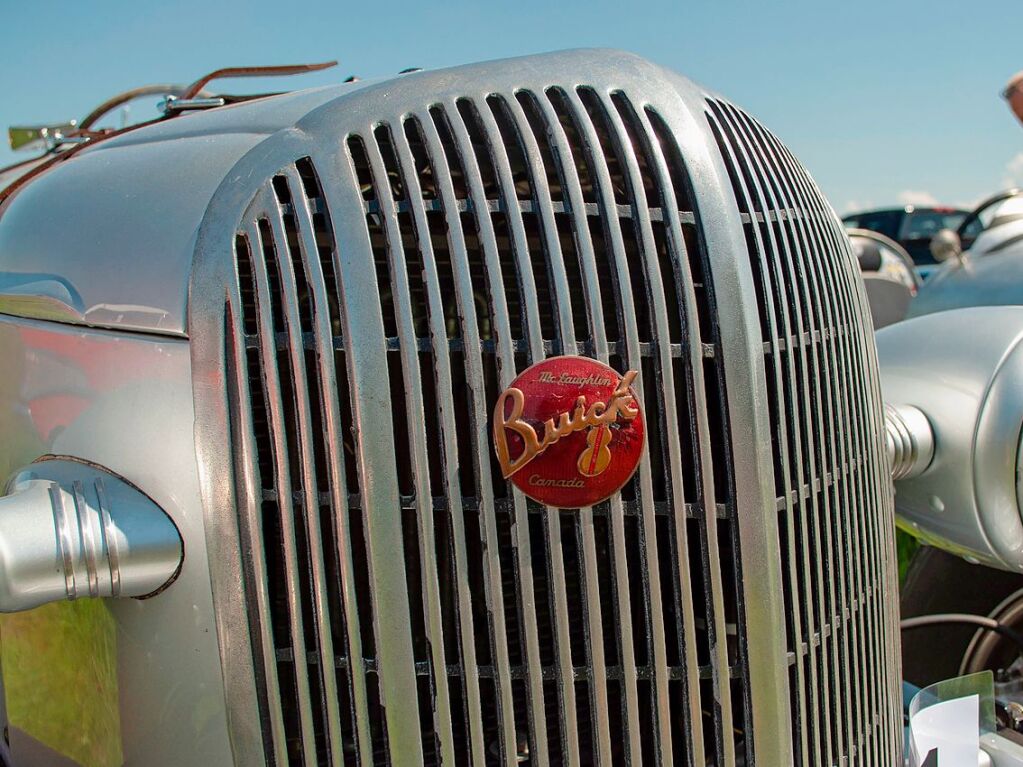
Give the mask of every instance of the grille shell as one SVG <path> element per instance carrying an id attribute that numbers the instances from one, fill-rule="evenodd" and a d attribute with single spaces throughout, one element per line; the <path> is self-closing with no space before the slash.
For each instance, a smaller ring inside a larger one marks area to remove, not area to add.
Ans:
<path id="1" fill-rule="evenodd" d="M 715 254 L 740 220 L 698 108 L 698 89 L 637 59 L 594 54 L 552 55 L 530 76 L 500 64 L 427 75 L 361 94 L 355 108 L 323 108 L 249 162 L 263 184 L 224 186 L 201 232 L 191 304 L 200 458 L 209 457 L 209 537 L 224 558 L 214 573 L 223 646 L 231 700 L 236 747 L 280 763 L 462 763 L 512 763 L 522 740 L 540 763 L 679 763 L 785 763 L 790 752 L 788 713 L 775 703 L 787 695 L 783 579 L 770 544 L 778 539 L 771 457 L 746 443 L 747 425 L 766 435 L 767 412 L 755 404 L 766 356 L 757 331 L 749 263 Z M 528 503 L 492 473 L 487 415 L 498 390 L 533 359 L 572 352 L 642 369 L 644 405 L 654 427 L 643 469 L 621 496 L 592 510 L 558 513 Z M 270 457 L 261 456 L 252 393 L 268 404 Z M 267 565 L 284 560 L 284 609 Z M 604 612 L 618 617 L 623 633 L 607 630 Z M 847 319 L 863 335 L 862 306 Z M 892 650 L 890 630 L 877 644 L 882 656 Z M 240 723 L 256 712 L 264 732 Z M 585 86 L 575 86 L 571 71 L 586 72 Z M 419 101 L 424 86 L 436 100 Z"/>

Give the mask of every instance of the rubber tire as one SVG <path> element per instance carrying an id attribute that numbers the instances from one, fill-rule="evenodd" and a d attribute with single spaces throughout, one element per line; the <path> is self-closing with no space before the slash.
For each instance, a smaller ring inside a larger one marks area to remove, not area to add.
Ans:
<path id="1" fill-rule="evenodd" d="M 941 613 L 965 613 L 986 616 L 1007 597 L 1023 587 L 1023 576 L 973 564 L 936 548 L 924 546 L 919 549 L 912 559 L 902 586 L 900 599 L 902 618 Z M 902 633 L 903 677 L 911 683 L 922 686 L 958 676 L 961 661 L 976 630 L 971 627 L 950 625 L 914 629 Z"/>

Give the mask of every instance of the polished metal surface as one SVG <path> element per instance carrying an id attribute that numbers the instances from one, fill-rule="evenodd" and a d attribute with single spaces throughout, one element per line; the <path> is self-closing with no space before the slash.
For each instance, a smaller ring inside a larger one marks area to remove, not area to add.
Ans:
<path id="1" fill-rule="evenodd" d="M 110 473 L 85 464 L 63 460 L 47 460 L 34 464 L 14 477 L 0 503 L 0 612 L 27 610 L 52 601 L 90 597 L 145 597 L 168 585 L 181 567 L 183 542 L 168 515 L 136 489 Z"/>
<path id="2" fill-rule="evenodd" d="M 909 305 L 908 316 L 913 317 L 972 306 L 1023 305 L 1023 242 L 1004 251 L 980 258 L 973 258 L 966 254 L 964 263 L 951 263 L 940 266 L 924 283 L 918 294 Z"/>
<path id="3" fill-rule="evenodd" d="M 240 157 L 268 136 L 292 124 L 321 103 L 365 86 L 360 83 L 289 94 L 184 115 L 99 142 L 33 179 L 0 206 L 0 313 L 35 319 L 58 319 L 62 322 L 182 336 L 186 334 L 187 295 L 197 231 L 214 191 Z M 32 171 L 38 163 L 34 161 L 0 174 L 0 190 Z"/>
<path id="4" fill-rule="evenodd" d="M 148 599 L 65 600 L 21 613 L 1 615 L 4 695 L 11 728 L 34 738 L 48 737 L 51 748 L 66 754 L 97 747 L 110 738 L 127 767 L 175 767 L 183 763 L 221 765 L 232 760 L 198 474 L 195 452 L 192 383 L 188 343 L 174 338 L 117 333 L 2 317 L 0 321 L 0 353 L 5 365 L 0 382 L 0 474 L 3 481 L 44 456 L 63 456 L 105 467 L 141 491 L 170 516 L 181 535 L 185 556 L 173 585 Z M 15 765 L 49 767 L 56 762 L 19 749 L 24 740 L 12 738 Z M 82 723 L 54 735 L 55 720 Z"/>
<path id="5" fill-rule="evenodd" d="M 934 457 L 924 472 L 897 483 L 897 510 L 902 523 L 926 541 L 972 561 L 1011 571 L 1023 571 L 1023 519 L 1021 515 L 1021 427 L 1023 423 L 1023 392 L 1018 384 L 1023 377 L 1023 307 L 977 307 L 922 316 L 884 329 L 877 334 L 885 402 L 894 406 L 912 405 L 925 415 L 933 432 Z"/>
<path id="6" fill-rule="evenodd" d="M 893 480 L 897 481 L 917 476 L 925 471 L 933 459 L 935 450 L 933 430 L 925 414 L 917 408 L 909 405 L 893 406 L 888 404 L 885 409 L 886 445 Z"/>
<path id="7" fill-rule="evenodd" d="M 193 110 L 198 110 L 222 107 L 226 104 L 226 100 L 222 97 L 194 98 L 186 99 L 169 96 L 159 105 L 163 112 L 167 114 Z"/>
<path id="8" fill-rule="evenodd" d="M 199 234 L 189 308 L 198 450 L 235 763 L 406 765 L 472 763 L 599 764 L 891 764 L 900 750 L 890 493 L 876 367 L 862 288 L 840 225 L 800 166 L 755 122 L 687 81 L 633 56 L 611 52 L 572 52 L 409 75 L 331 100 L 240 159 L 214 197 Z M 500 390 L 530 363 L 558 354 L 578 354 L 639 371 L 649 430 L 643 463 L 621 494 L 590 509 L 561 511 L 536 505 L 503 480 L 490 451 L 489 413 Z M 763 324 L 774 289 L 787 295 L 806 330 Z M 736 154 L 753 160 L 756 190 L 734 186 Z M 773 253 L 788 266 L 767 276 L 764 253 Z M 768 230 L 785 242 L 783 250 L 763 250 Z"/>

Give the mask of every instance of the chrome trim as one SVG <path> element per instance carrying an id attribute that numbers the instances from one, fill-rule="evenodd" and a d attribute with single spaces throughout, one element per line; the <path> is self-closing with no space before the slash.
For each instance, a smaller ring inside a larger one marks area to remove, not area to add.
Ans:
<path id="1" fill-rule="evenodd" d="M 932 428 L 925 414 L 916 407 L 905 405 L 898 407 L 886 404 L 885 411 L 886 435 L 886 450 L 892 469 L 892 479 L 896 481 L 917 476 L 927 469 L 934 456 L 934 436 Z"/>
<path id="2" fill-rule="evenodd" d="M 77 592 L 73 562 L 71 527 L 67 511 L 64 504 L 64 495 L 58 485 L 52 483 L 48 488 L 53 511 L 59 549 L 64 568 L 65 590 L 68 599 L 74 599 L 78 596 Z"/>
<path id="3" fill-rule="evenodd" d="M 181 568 L 183 549 L 180 534 L 166 513 L 134 487 L 99 468 L 70 460 L 50 458 L 39 461 L 16 474 L 10 481 L 7 492 L 0 500 L 0 611 L 23 611 L 51 602 L 87 597 L 148 596 L 168 586 Z M 104 480 L 111 486 L 112 504 L 107 509 L 87 487 L 95 490 Z M 116 569 L 111 567 L 109 553 L 111 546 L 124 550 Z M 104 514 L 110 519 L 111 536 L 101 534 Z"/>

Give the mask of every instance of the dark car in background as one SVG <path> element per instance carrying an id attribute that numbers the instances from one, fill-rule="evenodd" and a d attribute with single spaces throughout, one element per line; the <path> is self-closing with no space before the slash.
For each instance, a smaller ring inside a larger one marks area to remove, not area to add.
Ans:
<path id="1" fill-rule="evenodd" d="M 897 242 L 903 246 L 918 266 L 934 264 L 935 260 L 929 250 L 929 243 L 934 234 L 943 229 L 957 230 L 970 211 L 949 207 L 920 207 L 908 205 L 903 207 L 871 210 L 847 215 L 842 220 L 846 227 L 875 231 Z M 983 227 L 979 222 L 975 222 L 977 232 L 966 232 L 974 237 Z"/>

